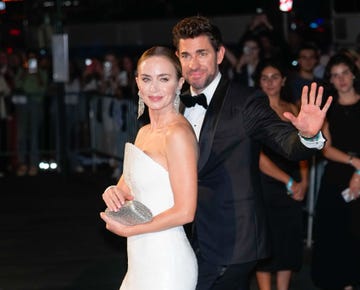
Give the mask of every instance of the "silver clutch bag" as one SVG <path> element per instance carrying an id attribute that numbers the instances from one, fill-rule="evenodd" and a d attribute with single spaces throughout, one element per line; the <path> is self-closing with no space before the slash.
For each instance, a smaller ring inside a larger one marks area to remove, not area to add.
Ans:
<path id="1" fill-rule="evenodd" d="M 126 201 L 124 205 L 117 211 L 111 211 L 107 208 L 105 212 L 108 216 L 122 224 L 129 226 L 148 222 L 152 220 L 153 216 L 151 210 L 139 201 L 133 200 L 131 201 Z"/>

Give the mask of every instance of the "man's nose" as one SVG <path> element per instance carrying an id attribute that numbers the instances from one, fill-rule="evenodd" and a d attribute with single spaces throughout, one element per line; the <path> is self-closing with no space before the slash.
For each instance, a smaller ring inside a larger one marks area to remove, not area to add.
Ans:
<path id="1" fill-rule="evenodd" d="M 199 66 L 199 62 L 197 58 L 198 57 L 193 57 L 189 62 L 189 66 L 191 69 L 195 69 Z"/>

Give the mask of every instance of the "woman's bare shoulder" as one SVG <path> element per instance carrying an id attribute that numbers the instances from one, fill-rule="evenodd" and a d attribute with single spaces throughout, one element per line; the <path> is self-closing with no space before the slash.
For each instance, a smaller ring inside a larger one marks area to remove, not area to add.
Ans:
<path id="1" fill-rule="evenodd" d="M 193 133 L 193 129 L 191 125 L 185 117 L 182 116 L 178 118 L 168 126 L 167 134 L 182 134 Z"/>
<path id="2" fill-rule="evenodd" d="M 179 142 L 181 143 L 185 141 L 186 142 L 191 142 L 196 141 L 196 137 L 192 127 L 185 117 L 181 116 L 182 117 L 178 118 L 168 126 L 166 133 L 166 139 L 169 141 Z"/>

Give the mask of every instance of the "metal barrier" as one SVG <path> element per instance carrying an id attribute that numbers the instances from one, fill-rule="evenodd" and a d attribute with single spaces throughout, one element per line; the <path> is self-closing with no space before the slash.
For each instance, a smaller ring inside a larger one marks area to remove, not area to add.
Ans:
<path id="1" fill-rule="evenodd" d="M 140 124 L 137 121 L 137 105 L 134 101 L 125 99 L 121 100 L 105 96 L 92 96 L 89 101 L 89 115 L 90 137 L 90 142 L 92 150 L 92 166 L 95 169 L 97 163 L 103 161 L 98 157 L 101 156 L 107 160 L 112 158 L 121 161 L 123 160 L 124 143 L 134 141 Z"/>
<path id="2" fill-rule="evenodd" d="M 98 164 L 115 160 L 122 164 L 124 146 L 125 142 L 133 142 L 139 127 L 137 119 L 137 105 L 135 101 L 127 99 L 118 99 L 111 96 L 72 93 L 61 96 L 52 96 L 47 98 L 43 105 L 44 107 L 43 113 L 44 117 L 38 129 L 39 133 L 38 139 L 39 159 L 40 170 L 50 170 L 65 171 L 61 166 L 52 168 L 45 164 L 66 164 L 70 167 L 83 166 L 91 166 L 94 171 Z M 19 146 L 19 127 L 24 125 L 19 123 L 23 111 L 30 111 L 27 107 L 30 102 L 26 100 L 26 96 L 14 94 L 12 98 L 13 112 L 11 124 L 7 125 L 8 145 L 5 151 L 0 152 L 0 156 L 6 157 L 7 161 L 14 170 L 18 164 Z M 27 144 L 26 159 L 30 157 L 30 148 Z M 26 141 L 32 137 L 31 132 L 27 130 Z M 64 147 L 64 152 L 60 149 Z"/>

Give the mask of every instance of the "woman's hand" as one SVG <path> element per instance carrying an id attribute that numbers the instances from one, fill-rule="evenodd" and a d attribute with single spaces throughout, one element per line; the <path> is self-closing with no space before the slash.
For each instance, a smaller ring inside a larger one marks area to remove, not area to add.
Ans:
<path id="1" fill-rule="evenodd" d="M 104 192 L 103 191 L 102 197 L 105 203 L 109 210 L 114 211 L 118 211 L 125 202 L 125 200 L 133 200 L 134 198 L 132 195 L 128 194 L 121 190 L 118 186 L 114 185 L 110 185 L 112 186 L 107 187 Z"/>
<path id="2" fill-rule="evenodd" d="M 297 201 L 302 201 L 304 198 L 306 192 L 306 188 L 304 188 L 304 185 L 300 182 L 301 183 L 294 181 L 292 186 L 291 189 L 293 193 L 290 197 Z"/>
<path id="3" fill-rule="evenodd" d="M 350 194 L 354 200 L 355 199 L 360 198 L 360 174 L 358 174 L 355 172 L 354 172 L 350 180 L 349 186 L 350 192 Z"/>
<path id="4" fill-rule="evenodd" d="M 126 230 L 129 228 L 129 227 L 118 222 L 106 215 L 105 212 L 101 212 L 100 215 L 101 219 L 106 223 L 106 229 L 117 235 L 124 237 L 128 237 L 129 235 L 129 231 Z"/>

